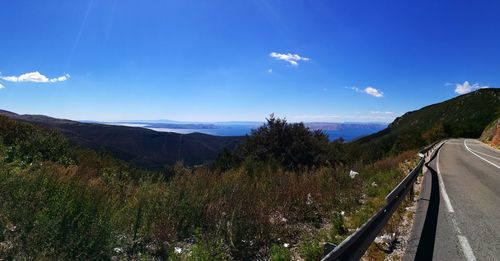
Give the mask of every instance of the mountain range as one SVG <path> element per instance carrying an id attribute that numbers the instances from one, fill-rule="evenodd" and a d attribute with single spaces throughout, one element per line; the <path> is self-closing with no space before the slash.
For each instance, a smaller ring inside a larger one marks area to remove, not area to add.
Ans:
<path id="1" fill-rule="evenodd" d="M 27 122 L 59 131 L 67 137 L 72 144 L 85 148 L 104 151 L 110 153 L 118 159 L 124 160 L 146 168 L 155 169 L 161 168 L 168 164 L 173 164 L 178 161 L 182 161 L 188 165 L 202 164 L 206 161 L 210 161 L 214 159 L 223 148 L 233 148 L 241 139 L 241 137 L 226 137 L 216 136 L 199 133 L 183 134 L 164 132 L 158 132 L 144 128 L 110 125 L 94 123 L 84 123 L 70 120 L 54 118 L 42 115 L 20 115 L 12 112 L 1 110 L 0 115 L 4 115 L 10 118 Z"/>

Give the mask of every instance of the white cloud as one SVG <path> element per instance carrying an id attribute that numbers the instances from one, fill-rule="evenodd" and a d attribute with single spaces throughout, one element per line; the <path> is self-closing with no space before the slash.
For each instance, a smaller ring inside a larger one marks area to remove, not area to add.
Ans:
<path id="1" fill-rule="evenodd" d="M 369 86 L 364 89 L 364 92 L 372 96 L 377 97 L 383 97 L 383 92 L 382 92 L 371 86 Z"/>
<path id="2" fill-rule="evenodd" d="M 11 82 L 26 82 L 47 83 L 52 83 L 65 81 L 69 79 L 71 75 L 67 74 L 54 78 L 50 79 L 46 76 L 42 74 L 37 71 L 34 72 L 31 72 L 23 74 L 19 76 L 9 76 L 1 77 L 3 80 Z"/>
<path id="3" fill-rule="evenodd" d="M 455 85 L 455 92 L 458 94 L 465 94 L 474 91 L 478 89 L 489 88 L 489 86 L 482 86 L 478 83 L 472 84 L 472 85 L 467 81 L 466 80 L 463 84 L 457 83 Z"/>
<path id="4" fill-rule="evenodd" d="M 354 86 L 350 86 L 352 87 L 345 87 L 345 88 L 353 90 L 359 93 L 365 93 L 375 97 L 383 97 L 383 92 L 371 86 L 367 86 L 366 88 L 362 90 Z"/>
<path id="5" fill-rule="evenodd" d="M 12 82 L 16 82 L 18 81 L 18 77 L 14 76 L 7 76 L 5 77 L 1 77 L 1 79 Z"/>
<path id="6" fill-rule="evenodd" d="M 51 79 L 50 82 L 60 82 L 68 80 L 70 77 L 70 75 L 68 74 L 64 74 L 66 75 L 60 76 L 56 78 Z"/>
<path id="7" fill-rule="evenodd" d="M 0 85 L 0 89 L 1 89 L 5 88 L 1 83 Z"/>
<path id="8" fill-rule="evenodd" d="M 272 73 L 274 71 L 272 69 L 268 69 L 267 71 L 268 73 Z"/>
<path id="9" fill-rule="evenodd" d="M 369 113 L 374 114 L 394 114 L 394 112 L 388 111 L 372 111 Z"/>
<path id="10" fill-rule="evenodd" d="M 309 61 L 310 59 L 306 57 L 301 57 L 301 56 L 297 54 L 293 54 L 289 53 L 287 54 L 283 54 L 275 52 L 271 52 L 269 56 L 278 60 L 282 60 L 287 62 L 291 64 L 293 66 L 298 66 L 299 62 L 302 61 Z"/>

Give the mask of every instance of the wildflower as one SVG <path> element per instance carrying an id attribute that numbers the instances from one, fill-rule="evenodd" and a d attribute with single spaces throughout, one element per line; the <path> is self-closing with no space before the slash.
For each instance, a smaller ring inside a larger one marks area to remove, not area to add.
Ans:
<path id="1" fill-rule="evenodd" d="M 353 179 L 354 179 L 356 175 L 360 174 L 359 173 L 352 170 L 351 170 L 349 174 L 352 180 Z"/>

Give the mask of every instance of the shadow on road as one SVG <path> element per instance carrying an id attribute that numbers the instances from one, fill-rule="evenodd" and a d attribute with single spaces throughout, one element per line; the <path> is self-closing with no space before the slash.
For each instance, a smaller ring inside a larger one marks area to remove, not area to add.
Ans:
<path id="1" fill-rule="evenodd" d="M 429 199 L 420 199 L 423 200 L 428 200 L 429 202 L 424 224 L 421 235 L 417 250 L 415 257 L 415 260 L 432 260 L 433 256 L 436 234 L 436 230 L 438 219 L 440 199 L 438 176 L 436 171 L 426 163 L 426 166 L 430 172 L 432 180 L 431 185 L 431 193 Z M 434 153 L 434 155 L 429 162 L 430 162 L 436 157 L 437 153 Z"/>

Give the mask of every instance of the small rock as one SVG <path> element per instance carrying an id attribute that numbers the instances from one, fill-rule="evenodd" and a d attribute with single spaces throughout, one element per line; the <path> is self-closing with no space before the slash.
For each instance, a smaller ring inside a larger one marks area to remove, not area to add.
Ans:
<path id="1" fill-rule="evenodd" d="M 374 241 L 375 243 L 380 244 L 391 244 L 395 239 L 395 233 L 391 233 L 393 234 L 385 234 L 381 236 L 376 237 Z"/>
<path id="2" fill-rule="evenodd" d="M 13 248 L 13 245 L 11 241 L 7 241 L 3 242 L 0 242 L 0 250 L 1 252 L 9 250 Z"/>
<path id="3" fill-rule="evenodd" d="M 361 197 L 357 199 L 358 203 L 362 204 L 366 204 L 368 201 L 367 195 L 365 194 L 363 194 L 360 196 Z"/>
<path id="4" fill-rule="evenodd" d="M 308 192 L 306 203 L 307 205 L 311 205 L 313 202 L 312 195 L 309 193 Z"/>

